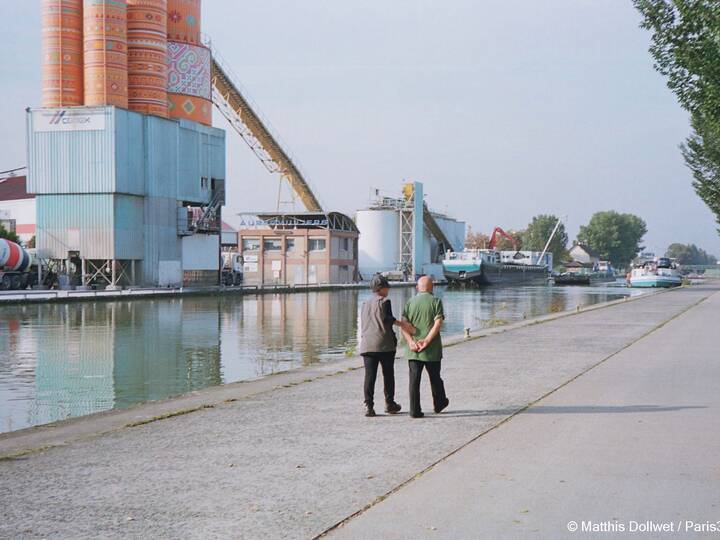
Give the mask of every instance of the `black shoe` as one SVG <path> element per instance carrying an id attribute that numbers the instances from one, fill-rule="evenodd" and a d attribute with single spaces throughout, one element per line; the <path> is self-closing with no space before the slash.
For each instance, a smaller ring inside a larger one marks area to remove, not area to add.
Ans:
<path id="1" fill-rule="evenodd" d="M 443 405 L 438 407 L 435 407 L 434 410 L 436 414 L 438 414 L 442 412 L 449 404 L 449 399 L 446 398 Z"/>
<path id="2" fill-rule="evenodd" d="M 375 417 L 376 415 L 376 414 L 373 407 L 371 406 L 367 406 L 366 409 L 365 416 L 368 417 Z"/>
<path id="3" fill-rule="evenodd" d="M 418 418 L 416 419 L 422 418 L 424 417 L 424 413 L 420 412 L 421 413 L 413 414 L 409 415 L 413 418 Z"/>
<path id="4" fill-rule="evenodd" d="M 401 411 L 402 408 L 401 405 L 395 402 L 390 402 L 392 403 L 387 404 L 385 409 L 386 413 L 391 414 L 396 414 Z"/>

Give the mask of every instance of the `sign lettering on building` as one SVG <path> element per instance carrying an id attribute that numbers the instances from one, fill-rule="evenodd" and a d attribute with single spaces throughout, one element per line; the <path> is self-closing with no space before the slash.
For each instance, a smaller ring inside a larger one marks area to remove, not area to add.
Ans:
<path id="1" fill-rule="evenodd" d="M 79 108 L 77 109 L 52 109 L 36 110 L 32 112 L 32 121 L 34 132 L 90 131 L 101 131 L 106 129 L 106 117 L 107 113 L 106 109 L 95 109 Z"/>

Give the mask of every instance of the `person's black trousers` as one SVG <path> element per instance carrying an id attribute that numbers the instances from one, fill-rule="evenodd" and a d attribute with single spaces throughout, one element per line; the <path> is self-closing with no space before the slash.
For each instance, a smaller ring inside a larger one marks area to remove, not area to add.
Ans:
<path id="1" fill-rule="evenodd" d="M 382 368 L 384 384 L 384 392 L 386 405 L 394 403 L 395 383 L 394 366 L 396 351 L 388 352 L 369 353 L 363 355 L 365 369 L 364 392 L 365 405 L 369 407 L 374 407 L 374 391 L 378 368 L 378 364 Z"/>
<path id="2" fill-rule="evenodd" d="M 409 360 L 409 385 L 410 407 L 410 415 L 414 416 L 421 413 L 420 394 L 420 385 L 423 368 L 426 368 L 430 381 L 434 406 L 436 409 L 441 407 L 445 404 L 446 396 L 443 380 L 440 375 L 441 369 L 441 361 L 428 362 L 416 360 Z"/>

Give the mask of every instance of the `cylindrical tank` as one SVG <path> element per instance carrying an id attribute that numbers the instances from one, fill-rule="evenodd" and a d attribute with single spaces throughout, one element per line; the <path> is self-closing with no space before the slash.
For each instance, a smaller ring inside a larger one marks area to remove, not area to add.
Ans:
<path id="1" fill-rule="evenodd" d="M 0 239 L 0 269 L 7 271 L 13 271 L 24 272 L 28 270 L 32 264 L 33 259 L 31 254 L 26 250 L 17 244 L 5 239 Z"/>
<path id="2" fill-rule="evenodd" d="M 169 117 L 174 118 L 182 118 L 202 123 L 210 126 L 212 122 L 212 92 L 211 88 L 210 51 L 205 47 L 175 42 L 168 42 L 168 87 Z"/>
<path id="3" fill-rule="evenodd" d="M 201 0 L 168 0 L 168 25 L 167 30 L 168 40 L 183 43 L 198 45 L 201 43 Z"/>
<path id="4" fill-rule="evenodd" d="M 128 0 L 127 15 L 128 73 L 128 103 L 129 109 L 146 114 L 150 114 L 166 118 L 168 116 L 167 75 L 167 0 Z"/>
<path id="5" fill-rule="evenodd" d="M 84 100 L 86 106 L 95 106 L 112 105 L 123 108 L 128 108 L 127 21 L 127 0 L 84 0 L 84 81 L 85 93 Z"/>
<path id="6" fill-rule="evenodd" d="M 84 105 L 83 86 L 83 0 L 42 0 L 42 78 L 43 82 L 42 95 L 42 103 L 44 107 L 80 106 Z"/>
<path id="7" fill-rule="evenodd" d="M 366 278 L 377 272 L 394 270 L 400 258 L 400 220 L 399 213 L 392 209 L 369 209 L 358 211 L 356 215 L 356 224 L 360 232 L 358 243 L 358 265 L 360 273 Z"/>
<path id="8" fill-rule="evenodd" d="M 201 45 L 200 37 L 201 27 L 201 0 L 168 0 L 168 98 L 169 116 L 172 118 L 192 120 L 206 125 L 212 125 L 211 54 L 209 49 Z"/>

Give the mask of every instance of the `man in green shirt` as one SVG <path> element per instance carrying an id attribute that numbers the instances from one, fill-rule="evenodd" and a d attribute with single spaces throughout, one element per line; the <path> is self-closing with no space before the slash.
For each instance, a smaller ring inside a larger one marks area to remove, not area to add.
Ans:
<path id="1" fill-rule="evenodd" d="M 427 370 L 430 381 L 435 412 L 439 413 L 449 405 L 449 401 L 446 395 L 443 381 L 440 375 L 442 355 L 442 343 L 440 332 L 444 319 L 444 312 L 442 300 L 432 295 L 433 283 L 430 277 L 424 276 L 418 280 L 417 286 L 418 294 L 406 304 L 403 313 L 403 319 L 411 324 L 416 330 L 413 335 L 403 330 L 403 334 L 408 344 L 410 351 L 408 355 L 409 365 L 409 375 L 410 415 L 414 418 L 420 418 L 424 416 L 420 403 L 420 385 L 423 367 Z"/>

